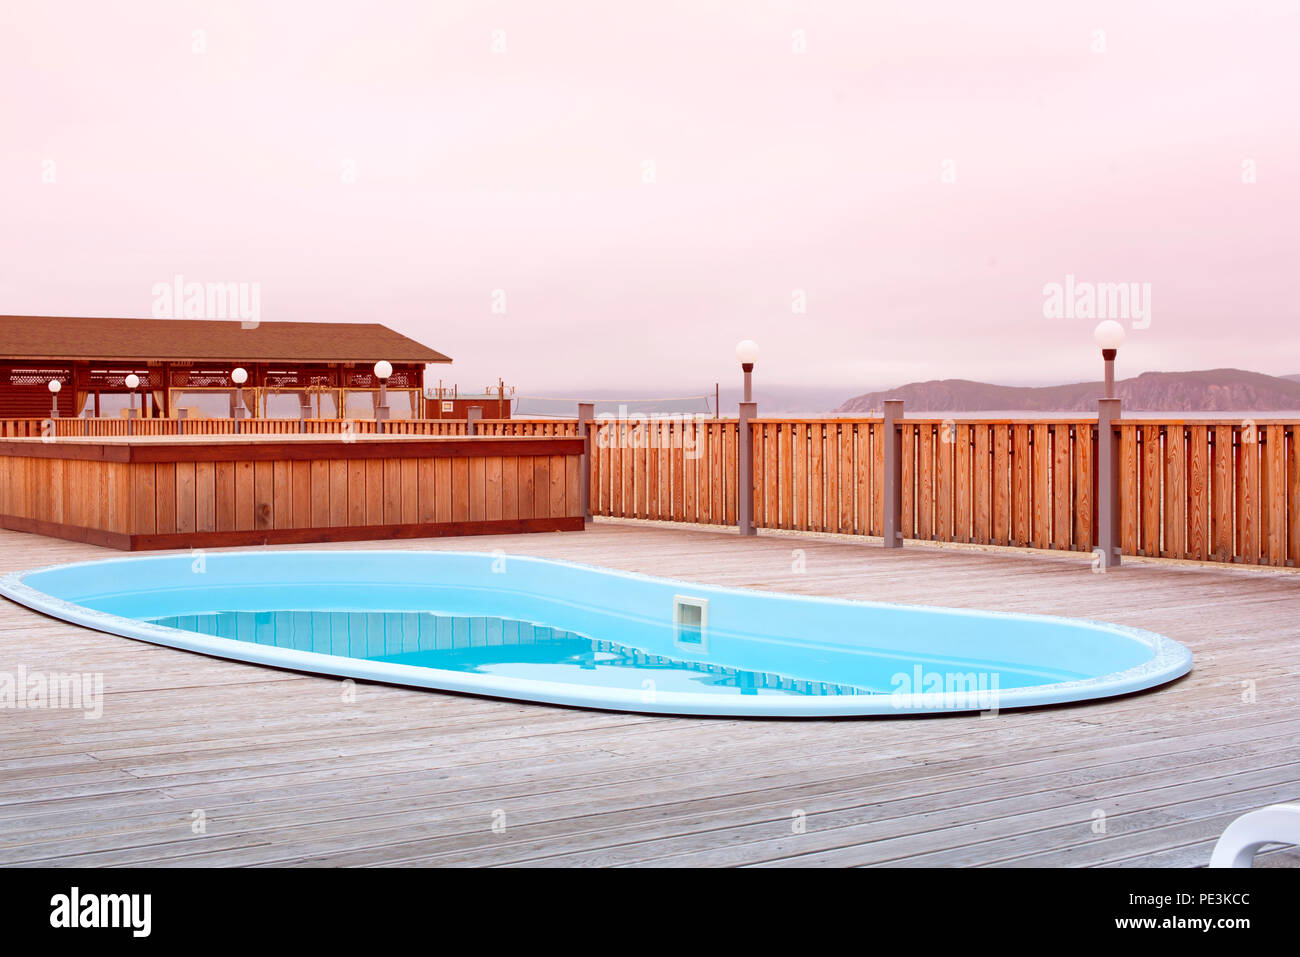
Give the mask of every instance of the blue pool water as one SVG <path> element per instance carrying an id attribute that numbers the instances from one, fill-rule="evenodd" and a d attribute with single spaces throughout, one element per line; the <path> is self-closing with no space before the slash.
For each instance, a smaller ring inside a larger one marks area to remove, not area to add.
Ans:
<path id="1" fill-rule="evenodd" d="M 637 688 L 651 674 L 661 690 L 712 691 L 722 693 L 815 695 L 880 693 L 880 689 L 814 681 L 767 671 L 754 671 L 652 653 L 611 641 L 518 619 L 417 612 L 229 611 L 156 619 L 157 624 L 213 636 L 285 648 L 420 667 L 601 686 Z"/>
<path id="2" fill-rule="evenodd" d="M 988 710 L 1102 697 L 1153 687 L 1190 671 L 1191 655 L 1183 646 L 1159 635 L 1097 622 L 802 597 L 707 586 L 533 558 L 449 552 L 257 552 L 116 559 L 24 573 L 0 579 L 0 593 L 44 612 L 113 633 L 224 657 L 327 674 L 527 700 L 655 713 L 818 716 Z"/>

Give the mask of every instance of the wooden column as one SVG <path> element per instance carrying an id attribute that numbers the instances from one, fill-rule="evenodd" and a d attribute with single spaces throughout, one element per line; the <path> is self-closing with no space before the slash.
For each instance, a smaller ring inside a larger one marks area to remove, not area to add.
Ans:
<path id="1" fill-rule="evenodd" d="M 902 516 L 902 461 L 901 422 L 904 412 L 903 400 L 885 400 L 883 404 L 883 418 L 882 435 L 884 442 L 884 465 L 883 486 L 884 490 L 883 545 L 887 548 L 903 547 Z"/>
<path id="2" fill-rule="evenodd" d="M 739 532 L 742 536 L 756 535 L 753 517 L 754 495 L 754 483 L 753 440 L 751 420 L 757 416 L 757 407 L 755 402 L 741 402 L 739 406 L 738 425 L 738 446 L 737 521 Z"/>
<path id="3" fill-rule="evenodd" d="M 1105 569 L 1119 566 L 1121 561 L 1119 473 L 1119 451 L 1116 426 L 1121 414 L 1120 399 L 1099 399 L 1098 404 L 1098 486 L 1097 493 L 1098 511 L 1097 546 L 1093 552 L 1100 555 L 1100 568 Z"/>
<path id="4" fill-rule="evenodd" d="M 583 441 L 583 449 L 581 467 L 581 501 L 584 520 L 591 520 L 591 445 L 589 425 L 594 420 L 594 403 L 588 402 L 578 403 L 578 432 Z"/>

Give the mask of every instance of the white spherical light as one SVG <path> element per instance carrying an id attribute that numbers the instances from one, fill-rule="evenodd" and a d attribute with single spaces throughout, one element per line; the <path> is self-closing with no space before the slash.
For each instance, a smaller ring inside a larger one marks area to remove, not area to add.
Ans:
<path id="1" fill-rule="evenodd" d="M 61 382 L 57 380 L 50 380 L 48 384 L 49 391 L 54 394 L 58 394 L 61 390 Z"/>
<path id="2" fill-rule="evenodd" d="M 1097 325 L 1094 331 L 1094 339 L 1098 347 L 1104 350 L 1117 350 L 1123 343 L 1126 335 L 1124 328 L 1120 323 L 1113 320 L 1105 320 Z"/>
<path id="3" fill-rule="evenodd" d="M 377 377 L 385 380 L 391 376 L 393 370 L 391 363 L 385 360 L 380 360 L 374 364 L 374 372 Z"/>
<path id="4" fill-rule="evenodd" d="M 237 367 L 232 372 L 231 378 L 236 385 L 242 385 L 247 381 L 248 375 L 247 371 L 241 367 Z"/>
<path id="5" fill-rule="evenodd" d="M 735 352 L 737 360 L 743 364 L 752 364 L 757 361 L 759 350 L 757 343 L 749 339 L 745 339 L 737 344 Z"/>
<path id="6" fill-rule="evenodd" d="M 139 387 L 140 383 L 140 380 L 138 376 L 134 374 L 129 374 L 125 379 L 125 384 L 127 388 L 133 390 Z"/>

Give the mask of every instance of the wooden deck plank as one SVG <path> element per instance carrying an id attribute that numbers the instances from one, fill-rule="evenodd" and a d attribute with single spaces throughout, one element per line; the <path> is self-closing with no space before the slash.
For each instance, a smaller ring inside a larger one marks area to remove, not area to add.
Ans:
<path id="1" fill-rule="evenodd" d="M 0 602 L 0 646 L 11 665 L 103 673 L 107 701 L 100 721 L 59 709 L 8 711 L 0 736 L 0 864 L 579 864 L 999 864 L 1202 864 L 1226 820 L 1265 801 L 1300 796 L 1300 766 L 1292 745 L 1300 729 L 1300 649 L 1277 638 L 1294 630 L 1297 573 L 1284 568 L 1212 568 L 1133 559 L 1111 575 L 1093 575 L 1087 554 L 1064 552 L 1035 556 L 926 545 L 895 551 L 826 537 L 706 532 L 601 520 L 582 534 L 500 536 L 467 547 L 560 558 L 719 584 L 858 598 L 1103 618 L 1163 632 L 1199 654 L 1192 676 L 1157 692 L 1068 707 L 929 720 L 747 721 L 622 715 L 357 684 L 355 701 L 344 702 L 339 681 L 212 659 L 81 629 Z M 117 555 L 91 546 L 0 531 L 0 571 Z M 465 539 L 385 543 L 396 548 L 465 549 Z M 788 552 L 796 540 L 814 574 L 792 573 Z M 207 835 L 193 835 L 190 814 L 201 807 L 210 821 Z M 1107 813 L 1108 833 L 1091 831 L 1097 807 Z M 488 827 L 497 808 L 507 815 L 504 835 Z M 795 811 L 806 814 L 805 833 L 790 829 Z M 1255 681 L 1255 700 L 1242 700 L 1245 680 Z M 309 547 L 368 548 L 374 543 Z"/>

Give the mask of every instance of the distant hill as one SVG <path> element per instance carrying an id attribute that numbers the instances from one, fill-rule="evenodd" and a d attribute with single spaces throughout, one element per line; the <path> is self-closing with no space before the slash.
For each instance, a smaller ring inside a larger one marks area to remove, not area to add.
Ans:
<path id="1" fill-rule="evenodd" d="M 1187 372 L 1150 372 L 1116 382 L 1116 392 L 1126 410 L 1185 412 L 1288 411 L 1300 409 L 1300 375 L 1281 377 L 1235 369 L 1218 369 Z M 843 403 L 836 412 L 866 412 L 880 409 L 884 399 L 903 399 L 908 412 L 949 412 L 1002 411 L 1051 412 L 1095 411 L 1102 383 L 1088 382 L 1046 387 L 1013 387 L 956 379 L 912 383 L 892 389 L 859 395 Z"/>

